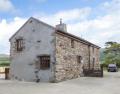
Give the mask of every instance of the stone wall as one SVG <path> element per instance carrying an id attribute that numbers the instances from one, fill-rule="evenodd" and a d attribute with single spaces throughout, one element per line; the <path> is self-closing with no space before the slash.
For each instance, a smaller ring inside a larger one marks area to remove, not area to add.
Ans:
<path id="1" fill-rule="evenodd" d="M 90 69 L 98 70 L 100 68 L 99 55 L 99 49 L 92 46 L 90 48 Z M 93 61 L 93 57 L 95 60 L 96 61 Z M 93 62 L 94 62 L 94 63 L 93 64 Z"/>
<path id="2" fill-rule="evenodd" d="M 68 37 L 60 34 L 56 34 L 56 57 L 55 55 L 56 59 L 55 72 L 55 77 L 57 82 L 62 81 L 67 79 L 71 79 L 79 77 L 83 75 L 82 73 L 83 71 L 83 64 L 84 66 L 84 67 L 88 68 L 90 63 L 90 67 L 92 67 L 92 61 L 93 63 L 92 59 L 93 57 L 97 59 L 95 59 L 95 63 L 94 67 L 98 67 L 99 63 L 99 50 L 100 49 L 94 48 L 94 54 L 92 53 L 93 51 L 92 52 L 92 47 L 90 47 L 87 45 L 81 42 L 74 40 L 74 48 L 71 47 L 71 38 Z M 77 57 L 78 56 L 82 56 L 82 61 L 84 62 L 78 63 L 77 58 Z M 89 58 L 89 54 L 91 55 Z M 90 61 L 91 63 L 88 62 Z M 98 65 L 95 64 L 97 64 L 98 62 Z"/>

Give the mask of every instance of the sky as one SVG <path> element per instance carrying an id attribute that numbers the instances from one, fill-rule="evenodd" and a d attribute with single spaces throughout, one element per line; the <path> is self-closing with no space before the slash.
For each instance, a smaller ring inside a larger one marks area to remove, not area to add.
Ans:
<path id="1" fill-rule="evenodd" d="M 62 21 L 67 24 L 67 31 L 70 33 L 85 39 L 103 48 L 105 44 L 105 42 L 110 41 L 120 42 L 120 0 L 0 0 L 0 54 L 9 54 L 10 45 L 9 40 L 10 37 L 27 21 L 30 17 L 34 17 L 53 26 L 60 23 L 59 22 L 60 18 L 62 18 Z"/>

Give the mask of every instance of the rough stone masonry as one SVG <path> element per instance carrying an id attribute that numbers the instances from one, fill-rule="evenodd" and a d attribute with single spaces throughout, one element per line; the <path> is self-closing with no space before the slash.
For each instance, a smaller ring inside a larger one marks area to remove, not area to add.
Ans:
<path id="1" fill-rule="evenodd" d="M 100 68 L 99 63 L 99 48 L 93 45 L 90 45 L 86 43 L 81 40 L 81 42 L 79 39 L 75 39 L 75 37 L 69 35 L 63 32 L 59 32 L 59 30 L 56 34 L 56 64 L 55 68 L 56 66 L 55 76 L 57 81 L 63 81 L 61 80 L 71 79 L 79 77 L 83 75 L 82 73 L 83 71 L 83 67 L 88 69 L 88 68 L 96 70 Z M 79 62 L 77 57 L 80 56 L 82 57 L 82 62 Z M 75 42 L 74 43 L 74 47 L 71 47 L 71 41 Z"/>
<path id="2" fill-rule="evenodd" d="M 93 69 L 95 70 L 100 68 L 99 59 L 99 49 L 100 47 L 88 41 L 71 34 L 67 32 L 67 29 L 66 24 L 62 23 L 60 20 L 60 24 L 56 25 L 56 27 L 51 26 L 47 24 L 32 17 L 10 38 L 10 58 L 11 62 L 10 69 L 10 79 L 16 80 L 33 81 L 48 82 L 52 81 L 57 82 L 75 78 L 82 76 L 83 76 L 83 68 L 89 69 Z"/>

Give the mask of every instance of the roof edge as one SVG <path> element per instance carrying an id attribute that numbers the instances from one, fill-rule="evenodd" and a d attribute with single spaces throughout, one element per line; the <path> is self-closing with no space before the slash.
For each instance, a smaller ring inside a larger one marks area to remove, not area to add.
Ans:
<path id="1" fill-rule="evenodd" d="M 18 29 L 9 39 L 10 42 L 12 38 L 23 28 L 32 17 L 31 17 Z"/>
<path id="2" fill-rule="evenodd" d="M 33 19 L 37 21 L 38 22 L 50 27 L 51 28 L 55 29 L 56 28 L 48 24 L 37 19 L 33 17 L 31 17 L 18 29 L 9 39 L 10 42 L 12 38 L 25 26 L 30 19 Z"/>
<path id="3" fill-rule="evenodd" d="M 40 20 L 33 17 L 30 17 L 33 19 L 39 22 L 40 23 L 41 23 L 54 29 L 55 29 L 55 27 L 44 22 Z"/>
<path id="4" fill-rule="evenodd" d="M 97 48 L 102 48 L 86 40 L 74 35 L 63 31 L 57 30 L 56 29 L 56 33 L 61 33 L 74 38 L 81 41 L 86 44 L 89 45 L 91 45 Z"/>

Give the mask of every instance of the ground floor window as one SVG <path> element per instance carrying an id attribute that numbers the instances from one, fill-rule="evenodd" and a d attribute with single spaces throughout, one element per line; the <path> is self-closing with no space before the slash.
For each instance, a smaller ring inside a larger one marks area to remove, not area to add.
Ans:
<path id="1" fill-rule="evenodd" d="M 82 63 L 82 56 L 77 56 L 77 61 L 78 63 Z"/>
<path id="2" fill-rule="evenodd" d="M 38 56 L 40 64 L 40 69 L 45 70 L 50 68 L 50 56 Z"/>

